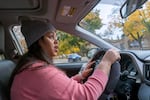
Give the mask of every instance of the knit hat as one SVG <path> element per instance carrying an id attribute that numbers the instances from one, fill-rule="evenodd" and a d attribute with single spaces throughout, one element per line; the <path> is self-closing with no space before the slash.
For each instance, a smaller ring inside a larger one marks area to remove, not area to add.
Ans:
<path id="1" fill-rule="evenodd" d="M 42 22 L 44 21 L 34 20 L 25 20 L 20 24 L 22 24 L 21 27 L 21 31 L 25 38 L 28 48 L 34 43 L 38 40 L 48 32 L 50 31 L 51 32 L 56 30 L 50 23 Z"/>

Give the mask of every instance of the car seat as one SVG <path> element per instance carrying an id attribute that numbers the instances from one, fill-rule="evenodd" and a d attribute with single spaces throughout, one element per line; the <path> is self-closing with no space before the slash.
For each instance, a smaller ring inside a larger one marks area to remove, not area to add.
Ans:
<path id="1" fill-rule="evenodd" d="M 15 63 L 10 60 L 1 60 L 0 63 L 0 100 L 9 100 L 7 99 L 7 95 L 8 85 L 9 79 L 13 70 L 15 67 Z"/>
<path id="2" fill-rule="evenodd" d="M 4 34 L 5 36 L 4 32 L 4 28 L 0 23 L 0 100 L 9 100 L 7 98 L 7 94 L 6 93 L 8 89 L 7 90 L 8 86 L 9 79 L 10 77 L 12 72 L 15 67 L 15 63 L 14 62 L 10 60 L 6 60 L 4 56 L 5 48 L 5 43 L 4 39 L 5 41 L 4 37 L 5 38 Z"/>

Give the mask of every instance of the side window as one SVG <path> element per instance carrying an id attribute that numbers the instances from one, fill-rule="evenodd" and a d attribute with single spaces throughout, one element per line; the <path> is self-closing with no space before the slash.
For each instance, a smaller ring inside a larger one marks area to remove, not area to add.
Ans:
<path id="1" fill-rule="evenodd" d="M 19 26 L 14 26 L 12 29 L 12 34 L 14 38 L 16 46 L 16 47 L 18 51 L 15 52 L 18 52 L 19 55 L 23 55 L 26 51 L 27 53 L 28 48 L 27 50 L 27 47 L 24 37 L 21 32 L 20 28 L 22 27 Z"/>
<path id="2" fill-rule="evenodd" d="M 0 54 L 0 60 L 4 60 L 5 58 L 3 54 L 1 52 Z"/>
<path id="3" fill-rule="evenodd" d="M 95 46 L 88 42 L 80 38 L 69 34 L 61 31 L 57 31 L 57 33 L 59 41 L 59 51 L 58 56 L 54 58 L 54 63 L 72 63 L 87 62 L 88 60 L 87 53 L 91 48 L 95 48 Z"/>
<path id="4" fill-rule="evenodd" d="M 59 47 L 59 51 L 57 56 L 55 57 L 54 58 L 54 63 L 69 63 L 84 62 L 88 61 L 87 53 L 91 48 L 95 48 L 95 46 L 84 40 L 78 37 L 70 35 L 70 34 L 57 30 L 57 32 L 56 32 L 58 37 Z M 23 55 L 26 51 L 27 53 L 27 47 L 24 37 L 21 32 L 20 30 L 20 26 L 14 26 L 12 30 L 13 32 L 13 37 L 15 38 L 15 42 L 17 50 L 18 50 L 17 52 L 21 55 Z"/>

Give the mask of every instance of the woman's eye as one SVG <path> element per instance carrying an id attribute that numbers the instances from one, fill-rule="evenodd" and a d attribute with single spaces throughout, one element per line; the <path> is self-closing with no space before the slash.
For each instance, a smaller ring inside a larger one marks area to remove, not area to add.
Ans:
<path id="1" fill-rule="evenodd" d="M 53 39 L 54 37 L 55 36 L 52 35 L 48 36 L 50 39 Z"/>
<path id="2" fill-rule="evenodd" d="M 53 37 L 48 37 L 51 39 L 53 39 Z"/>
<path id="3" fill-rule="evenodd" d="M 58 38 L 53 34 L 49 34 L 48 38 L 49 37 L 51 39 L 56 40 Z"/>

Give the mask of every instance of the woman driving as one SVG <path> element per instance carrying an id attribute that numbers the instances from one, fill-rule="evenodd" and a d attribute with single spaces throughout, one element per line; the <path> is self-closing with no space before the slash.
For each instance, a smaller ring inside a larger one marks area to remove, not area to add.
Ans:
<path id="1" fill-rule="evenodd" d="M 108 76 L 110 72 L 111 66 L 117 59 L 120 59 L 120 55 L 117 51 L 113 49 L 109 49 L 105 54 L 98 66 L 94 71 L 92 75 L 88 78 L 86 82 L 84 83 L 80 82 L 89 74 L 89 72 L 93 69 L 89 67 L 95 62 L 90 61 L 88 62 L 86 70 L 81 73 L 76 75 L 71 78 L 70 78 L 62 71 L 56 67 L 53 63 L 53 57 L 57 55 L 58 51 L 58 44 L 56 30 L 51 24 L 43 21 L 35 20 L 24 20 L 21 24 L 21 31 L 25 38 L 28 48 L 28 52 L 22 56 L 17 65 L 17 66 L 13 72 L 10 82 L 10 96 L 11 100 L 97 100 L 97 98 L 101 95 L 105 88 L 106 84 L 108 80 Z"/>

